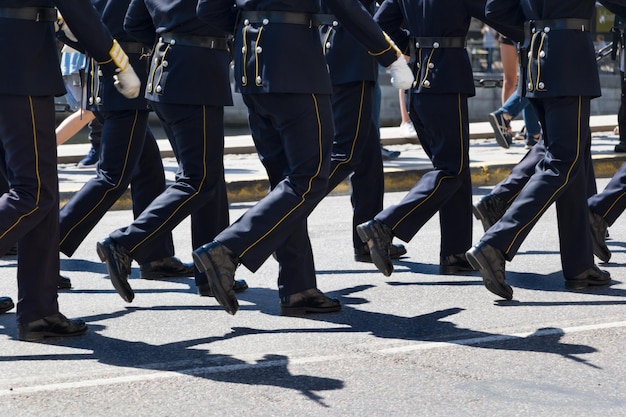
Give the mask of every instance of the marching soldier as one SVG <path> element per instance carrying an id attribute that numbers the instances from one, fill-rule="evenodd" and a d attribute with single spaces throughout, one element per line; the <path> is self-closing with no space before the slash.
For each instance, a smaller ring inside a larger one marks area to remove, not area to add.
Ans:
<path id="1" fill-rule="evenodd" d="M 65 94 L 56 47 L 55 26 L 57 19 L 57 7 L 83 46 L 100 65 L 104 76 L 111 77 L 119 92 L 130 98 L 138 97 L 140 82 L 128 61 L 128 57 L 103 25 L 91 3 L 86 0 L 0 0 L 0 36 L 6 55 L 12 57 L 12 64 L 0 66 L 0 79 L 5 80 L 0 86 L 0 138 L 10 190 L 0 197 L 0 254 L 18 242 L 18 262 L 17 273 L 18 289 L 17 318 L 18 339 L 28 341 L 42 341 L 45 337 L 81 335 L 87 331 L 87 325 L 83 320 L 66 318 L 59 310 L 57 299 L 57 284 L 59 276 L 59 201 L 57 171 L 54 98 Z"/>
<path id="2" fill-rule="evenodd" d="M 165 129 L 179 164 L 175 182 L 158 195 L 131 224 L 116 230 L 97 244 L 97 252 L 101 260 L 106 263 L 112 283 L 122 298 L 128 302 L 133 301 L 134 293 L 128 282 L 132 259 L 144 264 L 152 260 L 154 244 L 191 214 L 191 240 L 194 249 L 211 239 L 229 223 L 229 217 L 223 163 L 224 133 L 223 108 L 232 104 L 229 76 L 230 55 L 227 35 L 232 26 L 225 26 L 222 21 L 203 23 L 196 15 L 197 0 L 170 1 L 166 0 L 131 0 L 123 25 L 127 32 L 143 44 L 150 44 L 157 37 L 147 81 L 146 96 Z M 196 284 L 201 295 L 211 295 L 205 275 L 195 269 Z M 248 287 L 241 279 L 234 290 L 241 291 Z"/>
<path id="3" fill-rule="evenodd" d="M 235 35 L 235 82 L 248 108 L 251 132 L 259 155 L 268 173 L 273 188 L 268 194 L 210 242 L 193 252 L 196 267 L 205 271 L 216 298 L 229 314 L 236 314 L 239 303 L 232 290 L 234 273 L 239 262 L 255 272 L 274 251 L 280 264 L 279 287 L 281 314 L 330 313 L 341 309 L 340 301 L 323 294 L 317 287 L 312 250 L 307 229 L 307 217 L 327 192 L 332 142 L 334 137 L 333 118 L 330 99 L 332 91 L 318 30 L 319 1 L 278 2 L 273 0 L 199 0 L 198 13 L 204 19 L 210 20 L 229 15 L 234 22 L 237 11 L 240 15 Z M 412 77 L 403 57 L 398 54 L 365 9 L 355 0 L 327 0 L 323 1 L 341 24 L 384 66 L 389 67 L 398 88 L 406 88 Z"/>
<path id="4" fill-rule="evenodd" d="M 96 176 L 89 180 L 60 210 L 60 249 L 66 256 L 71 256 L 119 197 L 124 193 L 130 183 L 133 213 L 136 218 L 165 188 L 165 177 L 161 156 L 156 140 L 148 126 L 149 109 L 144 94 L 147 75 L 146 65 L 147 55 L 152 45 L 146 45 L 136 41 L 123 30 L 124 19 L 130 0 L 92 0 L 105 25 L 123 47 L 129 57 L 129 61 L 142 81 L 140 96 L 131 100 L 117 93 L 111 79 L 100 75 L 101 71 L 96 62 L 90 59 L 87 74 L 87 105 L 104 127 L 102 131 L 99 162 L 96 168 Z M 140 265 L 141 277 L 147 279 L 194 276 L 194 268 L 184 264 L 174 256 L 174 248 L 171 233 L 162 236 L 153 246 L 150 258 Z"/>
<path id="5" fill-rule="evenodd" d="M 469 138 L 468 98 L 475 94 L 472 68 L 466 49 L 466 37 L 472 17 L 476 17 L 499 31 L 500 25 L 484 16 L 485 0 L 457 0 L 444 2 L 437 0 L 386 0 L 376 13 L 375 19 L 406 54 L 410 53 L 415 79 L 409 92 L 408 111 L 421 143 L 433 164 L 434 169 L 424 175 L 399 203 L 383 210 L 371 220 L 358 226 L 357 230 L 362 240 L 368 244 L 373 262 L 384 275 L 389 276 L 393 271 L 390 247 L 394 235 L 407 243 L 438 211 L 441 229 L 440 274 L 453 274 L 473 270 L 465 255 L 472 242 L 472 192 L 468 153 Z"/>
<path id="6" fill-rule="evenodd" d="M 351 183 L 351 200 L 353 208 L 353 243 L 355 260 L 363 262 L 372 262 L 367 245 L 363 244 L 356 231 L 356 226 L 371 218 L 383 208 L 384 182 L 379 130 L 373 120 L 373 104 L 378 73 L 378 64 L 372 55 L 331 15 L 326 15 L 327 21 L 321 30 L 323 46 L 333 88 L 331 100 L 335 130 L 335 137 L 333 142 L 327 191 L 330 192 L 349 175 Z M 390 250 L 392 259 L 397 259 L 407 252 L 403 245 L 391 245 Z M 371 11 L 375 3 L 373 0 L 360 0 L 364 7 Z"/>
<path id="7" fill-rule="evenodd" d="M 483 235 L 478 244 L 466 252 L 471 264 L 481 272 L 486 289 L 505 299 L 513 299 L 513 289 L 506 283 L 505 261 L 513 259 L 523 241 L 539 218 L 552 203 L 556 201 L 561 257 L 566 288 L 576 290 L 592 286 L 602 286 L 611 284 L 610 274 L 599 269 L 594 263 L 589 227 L 589 216 L 586 198 L 586 166 L 591 163 L 586 150 L 590 136 L 589 121 L 591 99 L 601 94 L 593 42 L 590 31 L 592 17 L 596 2 L 592 0 L 563 0 L 559 2 L 521 0 L 488 0 L 486 7 L 486 15 L 516 30 L 504 29 L 504 34 L 524 44 L 523 62 L 519 85 L 523 96 L 527 96 L 536 110 L 544 132 L 545 156 L 536 166 L 536 171 L 500 220 Z M 604 0 L 604 6 L 624 9 L 626 1 Z M 525 40 L 514 33 L 522 27 L 526 28 Z"/>

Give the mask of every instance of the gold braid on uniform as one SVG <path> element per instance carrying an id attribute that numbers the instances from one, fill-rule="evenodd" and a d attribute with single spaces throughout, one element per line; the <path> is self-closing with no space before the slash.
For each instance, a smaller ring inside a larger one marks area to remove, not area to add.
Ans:
<path id="1" fill-rule="evenodd" d="M 383 54 L 392 49 L 396 51 L 398 57 L 402 55 L 403 55 L 402 51 L 398 48 L 391 38 L 383 31 L 383 35 L 386 41 L 388 42 L 389 46 L 380 52 L 376 53 L 368 52 L 371 56 L 379 56 Z"/>

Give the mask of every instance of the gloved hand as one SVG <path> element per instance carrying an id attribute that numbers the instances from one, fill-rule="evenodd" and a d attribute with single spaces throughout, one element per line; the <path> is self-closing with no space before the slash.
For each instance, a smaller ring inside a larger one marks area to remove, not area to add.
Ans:
<path id="1" fill-rule="evenodd" d="M 114 40 L 113 45 L 109 53 L 113 61 L 117 67 L 114 77 L 115 80 L 114 85 L 119 92 L 126 97 L 132 99 L 138 97 L 141 87 L 141 82 L 130 63 L 128 57 L 116 40 Z"/>
<path id="2" fill-rule="evenodd" d="M 388 66 L 386 71 L 391 75 L 391 85 L 398 89 L 405 90 L 411 88 L 414 80 L 414 76 L 404 57 L 405 56 L 399 56 L 392 64 Z"/>

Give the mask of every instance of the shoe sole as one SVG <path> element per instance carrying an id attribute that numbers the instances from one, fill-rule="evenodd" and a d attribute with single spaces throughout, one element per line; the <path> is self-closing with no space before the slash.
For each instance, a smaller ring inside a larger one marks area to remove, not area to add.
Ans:
<path id="1" fill-rule="evenodd" d="M 611 253 L 607 246 L 605 244 L 604 246 L 597 242 L 597 241 L 593 236 L 593 232 L 592 234 L 592 247 L 594 255 L 599 258 L 602 262 L 607 263 L 609 262 L 612 254 Z"/>
<path id="2" fill-rule="evenodd" d="M 613 280 L 609 279 L 608 280 L 599 282 L 600 281 L 579 280 L 573 281 L 575 280 L 566 280 L 565 287 L 569 290 L 582 290 L 586 289 L 590 287 L 599 287 L 610 286 Z"/>
<path id="3" fill-rule="evenodd" d="M 481 273 L 484 285 L 490 292 L 507 300 L 512 300 L 513 296 L 513 289 L 505 283 L 503 284 L 497 280 L 491 268 L 487 267 L 488 263 L 483 255 L 476 255 L 473 253 L 471 248 L 466 254 L 467 259 L 472 267 Z"/>
<path id="4" fill-rule="evenodd" d="M 370 250 L 370 256 L 374 264 L 381 273 L 386 276 L 390 276 L 394 269 L 393 264 L 387 263 L 386 258 L 380 255 L 378 250 L 375 248 L 373 236 L 370 236 L 367 230 L 366 230 L 360 226 L 357 226 L 356 230 L 362 242 L 367 244 Z"/>
<path id="5" fill-rule="evenodd" d="M 510 143 L 509 143 L 501 132 L 500 129 L 498 122 L 495 116 L 491 114 L 489 114 L 489 121 L 494 131 L 496 142 L 502 147 L 506 149 L 510 148 Z"/>
<path id="6" fill-rule="evenodd" d="M 153 274 L 147 273 L 149 274 L 140 274 L 140 279 L 151 280 L 171 279 L 180 278 L 186 278 L 190 277 L 190 275 L 182 274 L 184 275 L 178 274 Z"/>
<path id="7" fill-rule="evenodd" d="M 229 315 L 235 315 L 239 308 L 238 300 L 234 297 L 229 296 L 227 292 L 222 287 L 220 278 L 217 273 L 210 258 L 205 253 L 197 253 L 193 251 L 192 256 L 195 264 L 198 269 L 206 274 L 209 286 L 214 297 Z"/>
<path id="8" fill-rule="evenodd" d="M 440 264 L 439 271 L 439 275 L 454 275 L 467 273 L 476 272 L 476 270 L 472 268 L 473 269 L 465 268 L 467 267 L 449 266 L 441 266 Z"/>
<path id="9" fill-rule="evenodd" d="M 368 252 L 367 254 L 357 255 L 355 255 L 355 261 L 358 262 L 369 263 L 373 263 L 371 257 L 371 256 Z M 398 260 L 402 258 L 402 256 L 406 254 L 407 252 L 405 249 L 404 252 L 399 252 L 389 257 L 393 260 Z"/>
<path id="10" fill-rule="evenodd" d="M 88 331 L 88 326 L 85 326 L 85 328 L 79 331 L 71 333 L 63 333 L 63 334 L 52 332 L 31 332 L 27 334 L 29 335 L 23 336 L 18 334 L 18 339 L 22 341 L 31 342 L 42 342 L 45 338 L 54 337 L 72 337 L 84 335 Z"/>
<path id="11" fill-rule="evenodd" d="M 303 307 L 289 308 L 281 307 L 281 316 L 289 316 L 293 317 L 297 316 L 301 316 L 312 313 L 323 314 L 328 313 L 332 313 L 341 311 L 341 304 L 340 306 L 329 308 L 325 308 Z"/>
<path id="12" fill-rule="evenodd" d="M 113 286 L 122 299 L 129 303 L 133 301 L 134 297 L 134 293 L 127 280 L 120 279 L 119 275 L 120 275 L 115 262 L 109 262 L 109 259 L 114 258 L 113 254 L 107 253 L 110 251 L 98 242 L 97 245 L 97 253 L 101 261 L 107 265 L 110 280 Z M 115 274 L 111 274 L 112 270 L 117 272 Z"/>
<path id="13" fill-rule="evenodd" d="M 486 215 L 480 211 L 480 209 L 475 206 L 472 206 L 473 213 L 475 218 L 480 221 L 481 221 L 483 228 L 485 232 L 492 226 L 487 219 Z"/>

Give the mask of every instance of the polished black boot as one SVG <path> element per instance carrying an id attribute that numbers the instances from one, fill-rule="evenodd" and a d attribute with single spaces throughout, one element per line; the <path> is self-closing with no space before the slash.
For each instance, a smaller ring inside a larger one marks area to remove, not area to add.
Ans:
<path id="1" fill-rule="evenodd" d="M 140 265 L 140 278 L 150 280 L 155 280 L 167 278 L 177 278 L 190 277 L 194 276 L 194 267 L 193 263 L 185 263 L 176 257 L 173 256 L 146 263 Z"/>
<path id="2" fill-rule="evenodd" d="M 218 302 L 229 314 L 234 315 L 239 310 L 239 305 L 233 289 L 235 272 L 238 263 L 238 259 L 231 250 L 218 242 L 210 242 L 195 250 L 193 253 L 194 262 L 198 270 L 206 274 L 211 292 Z"/>
<path id="3" fill-rule="evenodd" d="M 464 272 L 476 271 L 472 266 L 467 259 L 466 254 L 462 253 L 463 254 L 450 255 L 445 257 L 441 257 L 440 261 L 439 274 L 444 275 L 452 275 Z"/>
<path id="4" fill-rule="evenodd" d="M 281 315 L 286 316 L 300 316 L 309 313 L 327 313 L 336 312 L 341 310 L 341 304 L 339 300 L 335 298 L 328 297 L 322 293 L 318 288 L 312 288 L 307 290 L 280 298 Z"/>
<path id="5" fill-rule="evenodd" d="M 591 268 L 576 276 L 570 279 L 566 279 L 566 288 L 570 290 L 579 290 L 584 289 L 590 286 L 606 286 L 611 284 L 612 280 L 608 271 L 599 269 L 595 264 Z"/>
<path id="6" fill-rule="evenodd" d="M 481 221 L 484 229 L 486 231 L 504 215 L 507 207 L 506 203 L 501 199 L 495 195 L 487 194 L 478 201 L 473 207 L 474 216 Z"/>
<path id="7" fill-rule="evenodd" d="M 18 322 L 18 338 L 23 341 L 38 342 L 47 337 L 66 337 L 82 335 L 87 331 L 88 327 L 86 323 L 80 319 L 69 319 L 59 312 L 24 325 Z"/>
<path id="8" fill-rule="evenodd" d="M 128 278 L 130 274 L 132 259 L 126 249 L 118 244 L 110 238 L 105 238 L 104 240 L 97 242 L 97 253 L 102 262 L 106 263 L 107 268 L 111 282 L 118 293 L 124 300 L 130 303 L 134 297 L 134 293 L 128 282 Z"/>
<path id="9" fill-rule="evenodd" d="M 476 246 L 472 247 L 466 254 L 468 260 L 472 267 L 480 272 L 485 286 L 489 291 L 503 298 L 511 300 L 513 296 L 513 289 L 505 282 L 505 259 L 503 253 L 498 249 L 484 242 L 479 242 Z"/>
<path id="10" fill-rule="evenodd" d="M 357 232 L 363 243 L 367 243 L 369 248 L 372 261 L 380 271 L 386 276 L 390 276 L 394 269 L 390 255 L 390 248 L 392 244 L 393 235 L 392 231 L 388 226 L 381 222 L 376 220 L 371 220 L 356 227 Z"/>
<path id="11" fill-rule="evenodd" d="M 233 290 L 236 293 L 240 293 L 248 289 L 248 285 L 246 281 L 242 279 L 234 279 Z M 211 290 L 210 286 L 207 282 L 206 284 L 201 284 L 197 286 L 199 296 L 213 297 L 213 294 Z"/>
<path id="12" fill-rule="evenodd" d="M 372 259 L 370 253 L 370 251 L 367 245 L 362 246 L 354 249 L 355 255 L 355 261 L 360 262 L 372 263 Z M 396 260 L 400 258 L 407 253 L 405 246 L 401 244 L 391 244 L 389 253 L 391 260 Z"/>
<path id="13" fill-rule="evenodd" d="M 606 240 L 608 225 L 602 216 L 591 211 L 589 211 L 589 215 L 593 250 L 594 255 L 598 257 L 602 262 L 608 263 L 611 257 L 611 253 L 606 244 Z"/>

